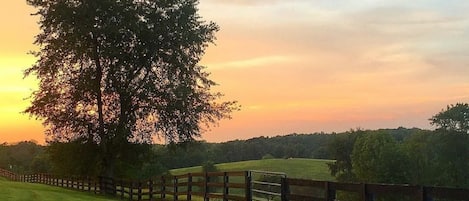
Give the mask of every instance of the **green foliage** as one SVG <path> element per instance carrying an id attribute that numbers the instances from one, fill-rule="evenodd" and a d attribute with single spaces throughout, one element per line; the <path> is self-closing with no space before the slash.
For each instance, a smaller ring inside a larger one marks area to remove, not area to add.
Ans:
<path id="1" fill-rule="evenodd" d="M 391 135 L 385 132 L 381 132 L 368 132 L 358 137 L 355 143 L 353 151 L 351 156 L 352 160 L 353 171 L 355 174 L 358 181 L 372 183 L 407 183 L 408 174 L 407 171 L 408 169 L 406 165 L 408 160 L 405 155 L 400 149 L 401 149 Z"/>
<path id="2" fill-rule="evenodd" d="M 469 187 L 469 122 L 469 104 L 465 103 L 456 103 L 458 104 L 447 106 L 447 108 L 434 116 L 430 120 L 432 125 L 436 125 L 437 129 L 434 136 L 430 140 L 433 146 L 431 149 L 427 149 L 427 157 L 431 158 L 431 163 L 435 173 L 435 179 L 432 183 L 442 185 L 446 185 L 458 187 Z"/>
<path id="3" fill-rule="evenodd" d="M 218 26 L 211 22 L 203 21 L 197 12 L 198 0 L 160 1 L 156 0 L 140 1 L 125 0 L 121 1 L 103 0 L 65 0 L 61 1 L 47 0 L 27 0 L 28 4 L 36 8 L 41 31 L 36 38 L 35 44 L 41 49 L 33 53 L 39 60 L 26 71 L 25 76 L 35 75 L 39 82 L 39 89 L 33 93 L 31 106 L 24 111 L 44 121 L 46 133 L 52 142 L 71 142 L 78 140 L 97 144 L 100 149 L 94 149 L 99 162 L 92 164 L 99 166 L 102 175 L 113 176 L 118 170 L 118 163 L 122 162 L 128 152 L 125 148 L 131 143 L 151 143 L 155 135 L 171 142 L 190 141 L 201 135 L 201 125 L 208 126 L 223 118 L 228 118 L 232 110 L 238 109 L 236 102 L 218 102 L 223 95 L 210 90 L 215 83 L 208 78 L 209 73 L 205 72 L 203 67 L 198 65 L 208 44 L 213 42 Z M 82 157 L 74 157 L 78 162 Z"/>
<path id="4" fill-rule="evenodd" d="M 99 158 L 97 154 L 99 148 L 96 143 L 89 142 L 85 142 L 81 140 L 76 140 L 71 142 L 55 142 L 51 143 L 47 148 L 48 153 L 51 161 L 52 169 L 52 173 L 60 175 L 74 175 L 91 176 L 95 176 L 99 175 L 99 168 L 97 164 L 99 164 Z M 80 160 L 76 159 L 80 158 Z"/>
<path id="5" fill-rule="evenodd" d="M 270 137 L 262 137 L 245 140 L 240 140 L 222 143 L 188 142 L 176 144 L 171 144 L 166 146 L 160 145 L 154 145 L 148 146 L 144 145 L 124 144 L 119 147 L 127 152 L 119 154 L 120 161 L 116 162 L 115 167 L 115 175 L 121 177 L 132 179 L 141 179 L 148 178 L 152 176 L 164 174 L 169 169 L 194 166 L 199 165 L 206 161 L 213 161 L 214 163 L 233 162 L 248 159 L 260 159 L 270 153 L 276 153 L 277 156 L 283 157 L 288 146 L 303 147 L 304 151 L 299 151 L 289 156 L 307 158 L 311 157 L 310 153 L 326 145 L 333 135 L 325 134 L 303 134 L 305 135 L 291 134 L 293 135 Z M 95 175 L 99 174 L 99 145 L 82 138 L 68 142 L 52 142 L 46 147 L 39 146 L 43 151 L 32 154 L 31 169 L 38 169 L 33 173 L 46 172 L 64 175 Z M 0 146 L 0 164 L 6 164 L 1 167 L 7 169 L 11 163 L 9 151 L 11 145 Z"/>
<path id="6" fill-rule="evenodd" d="M 23 174 L 40 173 L 49 172 L 50 169 L 48 156 L 45 152 L 45 148 L 39 145 L 32 141 L 24 141 L 19 143 L 10 145 L 6 144 L 0 144 L 0 168 L 6 169 L 18 173 Z"/>
<path id="7" fill-rule="evenodd" d="M 430 119 L 432 125 L 438 128 L 434 131 L 428 131 L 416 129 L 382 129 L 375 131 L 350 132 L 344 135 L 337 135 L 329 146 L 329 150 L 337 162 L 328 164 L 331 172 L 339 181 L 347 181 L 381 183 L 408 183 L 416 185 L 460 187 L 469 188 L 469 135 L 469 104 L 459 103 L 455 105 L 451 105 Z"/>
<path id="8" fill-rule="evenodd" d="M 335 161 L 327 164 L 332 176 L 335 176 L 338 181 L 345 182 L 355 181 L 356 176 L 352 170 L 353 170 L 352 164 L 352 160 L 351 156 L 353 151 L 355 142 L 358 136 L 363 135 L 364 131 L 360 130 L 352 130 L 344 134 L 335 135 L 333 140 L 329 143 L 328 148 L 329 153 Z"/>
<path id="9" fill-rule="evenodd" d="M 202 166 L 202 171 L 205 172 L 217 172 L 218 170 L 213 161 L 207 161 L 203 163 Z"/>
<path id="10" fill-rule="evenodd" d="M 469 134 L 469 104 L 465 103 L 459 103 L 447 106 L 446 110 L 441 111 L 430 119 L 432 125 L 436 126 L 438 131 L 439 130 L 468 134 Z"/>
<path id="11" fill-rule="evenodd" d="M 436 151 L 435 153 L 434 145 L 439 142 L 434 141 L 436 134 L 430 131 L 422 131 L 414 134 L 405 140 L 403 145 L 403 149 L 409 159 L 408 162 L 409 170 L 409 183 L 417 185 L 436 185 L 433 181 L 435 177 L 439 173 L 435 172 L 434 168 L 429 168 L 434 165 Z"/>
<path id="12" fill-rule="evenodd" d="M 443 132 L 441 130 L 431 133 L 418 134 L 407 140 L 405 144 L 408 154 L 411 159 L 410 162 L 412 174 L 412 178 L 411 183 L 416 184 L 439 186 L 466 187 L 465 188 L 469 187 L 469 172 L 466 170 L 469 170 L 469 148 L 467 145 L 469 142 L 469 137 L 467 134 L 459 133 L 452 133 L 447 131 Z"/>
<path id="13" fill-rule="evenodd" d="M 155 154 L 164 165 L 169 169 L 196 166 L 201 164 L 206 161 L 212 161 L 216 163 L 222 163 L 262 159 L 265 156 L 272 155 L 273 158 L 311 158 L 311 153 L 319 153 L 318 149 L 323 149 L 333 137 L 333 135 L 322 133 L 316 133 L 314 134 L 293 134 L 284 136 L 266 137 L 258 137 L 246 140 L 238 140 L 220 143 L 192 142 L 188 142 L 177 144 L 171 144 L 167 146 L 156 145 Z M 329 158 L 329 153 L 322 153 L 322 158 Z"/>
<path id="14" fill-rule="evenodd" d="M 160 148 L 155 146 L 150 149 L 144 152 L 146 154 L 140 154 L 139 161 L 128 166 L 126 166 L 125 173 L 123 177 L 131 179 L 138 179 L 142 180 L 150 178 L 154 176 L 161 175 L 166 175 L 168 172 L 168 168 L 164 165 L 164 161 L 161 160 L 161 156 L 157 154 L 156 150 Z"/>
<path id="15" fill-rule="evenodd" d="M 51 161 L 49 155 L 45 152 L 47 151 L 43 151 L 35 155 L 34 156 L 33 161 L 32 159 L 30 167 L 33 172 L 38 173 L 47 173 L 51 172 Z"/>
<path id="16" fill-rule="evenodd" d="M 262 157 L 263 160 L 268 159 L 274 159 L 274 155 L 273 157 L 271 154 L 267 154 Z"/>

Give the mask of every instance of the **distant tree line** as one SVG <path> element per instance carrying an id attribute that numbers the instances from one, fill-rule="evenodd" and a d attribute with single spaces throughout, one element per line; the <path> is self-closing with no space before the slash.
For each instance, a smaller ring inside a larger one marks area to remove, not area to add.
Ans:
<path id="1" fill-rule="evenodd" d="M 393 183 L 432 186 L 444 186 L 469 188 L 469 104 L 459 103 L 455 105 L 451 105 L 430 119 L 430 123 L 437 127 L 434 131 L 414 129 L 380 130 L 373 131 L 353 130 L 343 134 L 335 135 L 328 147 L 332 158 L 337 160 L 329 164 L 329 168 L 338 181 L 347 182 L 382 183 Z M 349 197 L 345 200 L 353 200 Z"/>
<path id="2" fill-rule="evenodd" d="M 5 143 L 0 144 L 0 168 L 6 169 L 17 173 L 24 174 L 38 173 L 42 172 L 46 172 L 50 171 L 50 167 L 49 156 L 46 151 L 45 147 L 39 145 L 33 141 L 25 141 L 13 145 L 9 145 Z"/>
<path id="3" fill-rule="evenodd" d="M 330 158 L 327 148 L 329 142 L 335 135 L 323 133 L 313 134 L 292 134 L 284 136 L 268 137 L 258 137 L 246 140 L 238 140 L 221 143 L 209 143 L 201 141 L 164 145 L 151 145 L 141 144 L 125 147 L 123 153 L 132 152 L 138 152 L 137 158 L 133 154 L 128 157 L 124 154 L 120 155 L 116 171 L 118 176 L 142 178 L 165 173 L 169 169 L 221 163 L 272 158 L 317 158 L 326 159 Z M 55 142 L 46 146 L 42 146 L 30 141 L 21 142 L 16 144 L 0 144 L 0 168 L 9 169 L 21 173 L 31 173 L 48 172 L 66 175 L 98 175 L 100 171 L 96 168 L 99 161 L 94 150 L 99 148 L 94 144 L 77 140 L 72 142 L 63 143 Z M 79 156 L 82 160 L 75 160 Z"/>
<path id="4" fill-rule="evenodd" d="M 301 158 L 334 159 L 337 155 L 330 146 L 342 146 L 339 144 L 335 145 L 332 143 L 338 143 L 337 139 L 349 136 L 349 132 L 345 133 L 337 133 L 292 134 L 283 136 L 267 137 L 258 137 L 246 140 L 238 140 L 220 143 L 209 143 L 202 141 L 163 145 L 150 145 L 140 144 L 124 147 L 123 153 L 138 152 L 137 158 L 132 154 L 128 156 L 124 154 L 119 155 L 119 161 L 116 168 L 118 177 L 143 178 L 156 175 L 163 174 L 169 169 L 230 162 L 276 158 Z M 55 142 L 44 147 L 28 141 L 10 145 L 4 143 L 0 147 L 0 168 L 10 169 L 20 173 L 33 173 L 48 172 L 65 175 L 99 175 L 98 165 L 99 161 L 94 150 L 99 148 L 93 143 L 78 141 L 63 143 Z M 378 130 L 382 132 L 392 133 L 393 138 L 400 141 L 416 132 L 424 132 L 419 129 L 398 128 L 394 129 Z M 82 160 L 75 160 L 78 156 Z"/>

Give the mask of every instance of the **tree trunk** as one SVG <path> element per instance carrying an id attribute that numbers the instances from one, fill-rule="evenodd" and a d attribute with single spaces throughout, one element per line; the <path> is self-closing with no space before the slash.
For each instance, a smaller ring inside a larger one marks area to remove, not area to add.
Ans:
<path id="1" fill-rule="evenodd" d="M 95 93 L 96 93 L 98 120 L 98 134 L 100 138 L 101 160 L 101 169 L 100 173 L 102 177 L 110 178 L 110 180 L 105 179 L 105 181 L 113 181 L 114 171 L 114 163 L 111 150 L 109 145 L 110 141 L 107 136 L 105 131 L 105 127 L 103 109 L 103 105 L 101 85 L 102 81 L 103 74 L 103 70 L 101 64 L 99 54 L 99 43 L 97 37 L 94 33 L 91 33 L 93 43 L 93 59 L 95 63 L 96 67 Z M 107 194 L 115 194 L 115 184 L 106 184 L 101 182 L 100 187 L 102 193 Z"/>

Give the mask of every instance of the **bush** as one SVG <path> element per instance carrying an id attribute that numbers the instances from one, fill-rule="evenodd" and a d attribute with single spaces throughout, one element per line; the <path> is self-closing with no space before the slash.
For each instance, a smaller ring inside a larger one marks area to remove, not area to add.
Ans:
<path id="1" fill-rule="evenodd" d="M 273 157 L 271 154 L 267 154 L 262 157 L 263 161 L 265 159 L 274 159 L 274 155 Z"/>

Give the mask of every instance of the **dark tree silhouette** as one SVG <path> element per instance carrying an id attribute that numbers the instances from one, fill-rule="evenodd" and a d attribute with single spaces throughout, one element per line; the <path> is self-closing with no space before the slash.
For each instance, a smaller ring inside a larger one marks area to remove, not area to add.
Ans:
<path id="1" fill-rule="evenodd" d="M 445 131 L 456 132 L 465 134 L 469 134 L 469 104 L 465 103 L 458 103 L 454 105 L 448 105 L 446 109 L 433 116 L 430 120 L 431 124 L 437 127 L 437 130 L 441 130 Z"/>
<path id="2" fill-rule="evenodd" d="M 197 0 L 40 0 L 26 0 L 30 5 L 37 8 L 41 33 L 37 35 L 35 44 L 41 47 L 39 51 L 33 53 L 38 59 L 35 65 L 25 71 L 25 76 L 35 75 L 39 81 L 39 89 L 32 94 L 32 105 L 24 111 L 43 121 L 49 141 L 65 142 L 78 140 L 84 143 L 96 143 L 99 147 L 101 174 L 113 177 L 115 164 L 129 143 L 151 143 L 155 137 L 171 142 L 190 141 L 199 136 L 204 129 L 223 118 L 229 118 L 229 114 L 238 107 L 235 102 L 221 102 L 217 101 L 223 94 L 211 92 L 211 88 L 215 83 L 208 78 L 209 74 L 198 64 L 208 44 L 214 41 L 214 33 L 219 29 L 215 23 L 202 21 L 197 12 Z"/>

